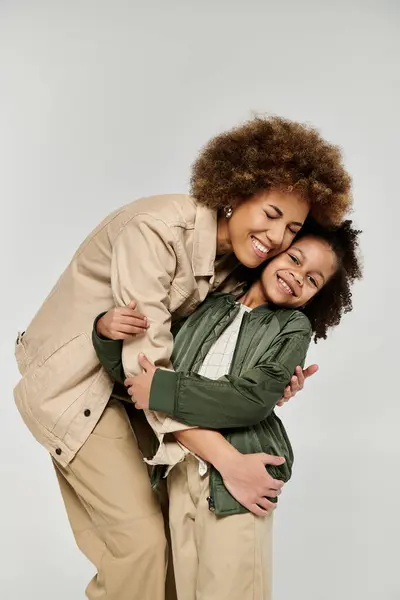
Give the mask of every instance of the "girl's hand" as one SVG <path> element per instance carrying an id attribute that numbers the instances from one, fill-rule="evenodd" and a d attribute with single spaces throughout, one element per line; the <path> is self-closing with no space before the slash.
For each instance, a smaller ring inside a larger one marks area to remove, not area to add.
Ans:
<path id="1" fill-rule="evenodd" d="M 128 393 L 131 397 L 136 409 L 144 410 L 149 408 L 150 394 L 152 382 L 156 369 L 155 365 L 143 354 L 141 353 L 138 358 L 139 363 L 142 368 L 142 374 L 127 378 L 124 383 L 127 388 Z"/>
<path id="2" fill-rule="evenodd" d="M 136 311 L 136 302 L 132 301 L 127 307 L 116 307 L 111 309 L 97 321 L 96 330 L 99 335 L 112 340 L 125 340 L 137 335 L 145 333 L 148 327 L 147 318 L 142 314 Z"/>

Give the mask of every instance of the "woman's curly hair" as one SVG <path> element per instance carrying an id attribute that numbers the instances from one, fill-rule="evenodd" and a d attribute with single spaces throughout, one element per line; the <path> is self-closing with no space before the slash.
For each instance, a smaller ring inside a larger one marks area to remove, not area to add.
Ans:
<path id="1" fill-rule="evenodd" d="M 324 140 L 314 128 L 303 124 L 278 117 L 256 117 L 243 125 L 214 137 L 200 153 L 193 167 L 191 179 L 191 193 L 201 203 L 218 210 L 234 206 L 261 191 L 276 188 L 299 194 L 308 200 L 311 206 L 310 214 L 318 222 L 327 226 L 338 225 L 351 206 L 351 178 L 344 167 L 340 149 Z"/>
<path id="2" fill-rule="evenodd" d="M 321 238 L 329 244 L 336 255 L 338 262 L 338 267 L 336 272 L 326 284 L 301 310 L 310 319 L 315 342 L 319 339 L 326 339 L 328 329 L 337 326 L 340 322 L 342 315 L 349 312 L 353 309 L 351 287 L 355 280 L 362 279 L 362 266 L 358 255 L 359 235 L 361 231 L 353 228 L 350 220 L 344 221 L 339 227 L 328 229 L 323 228 L 313 221 L 309 220 L 302 229 L 296 239 L 309 235 Z"/>

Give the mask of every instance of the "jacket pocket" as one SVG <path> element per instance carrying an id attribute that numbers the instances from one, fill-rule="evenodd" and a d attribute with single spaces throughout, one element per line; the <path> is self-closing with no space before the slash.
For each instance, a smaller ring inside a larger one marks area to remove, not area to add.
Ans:
<path id="1" fill-rule="evenodd" d="M 19 350 L 20 370 L 24 372 L 24 376 L 15 389 L 14 394 L 17 400 L 20 387 L 24 391 L 25 399 L 30 411 L 46 430 L 52 431 L 65 411 L 89 389 L 93 376 L 100 367 L 89 337 L 85 333 L 81 333 L 66 341 L 60 341 L 45 345 L 41 353 L 26 367 L 28 361 L 26 348 Z"/>

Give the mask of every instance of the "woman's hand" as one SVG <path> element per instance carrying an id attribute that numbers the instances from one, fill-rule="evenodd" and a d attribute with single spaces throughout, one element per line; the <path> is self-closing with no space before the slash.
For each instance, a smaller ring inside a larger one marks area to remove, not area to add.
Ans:
<path id="1" fill-rule="evenodd" d="M 124 340 L 136 335 L 145 333 L 148 327 L 147 318 L 136 310 L 136 301 L 131 301 L 127 307 L 116 307 L 111 309 L 98 320 L 96 326 L 96 330 L 99 335 L 112 340 Z"/>
<path id="2" fill-rule="evenodd" d="M 243 455 L 228 442 L 219 432 L 200 428 L 191 428 L 191 429 L 173 432 L 174 437 L 185 447 L 193 453 L 212 465 L 219 471 L 230 494 L 251 512 L 258 516 L 266 516 L 276 508 L 276 503 L 272 502 L 267 498 L 277 498 L 281 493 L 285 482 L 273 478 L 266 469 L 266 465 L 282 465 L 286 460 L 282 457 L 274 456 L 263 453 Z"/>
<path id="3" fill-rule="evenodd" d="M 274 479 L 266 470 L 266 465 L 280 465 L 285 462 L 284 458 L 261 453 L 257 454 L 242 455 L 238 453 L 232 460 L 220 465 L 219 469 L 224 481 L 225 486 L 232 496 L 241 504 L 251 512 L 258 516 L 265 516 L 275 510 L 277 505 L 269 500 L 268 497 L 276 497 L 280 495 L 285 482 Z"/>
<path id="4" fill-rule="evenodd" d="M 290 383 L 285 389 L 284 394 L 281 399 L 277 404 L 277 406 L 281 406 L 292 398 L 300 391 L 303 389 L 305 380 L 309 377 L 315 374 L 319 369 L 318 365 L 314 364 L 303 370 L 300 366 L 296 367 L 295 373 L 291 379 Z"/>

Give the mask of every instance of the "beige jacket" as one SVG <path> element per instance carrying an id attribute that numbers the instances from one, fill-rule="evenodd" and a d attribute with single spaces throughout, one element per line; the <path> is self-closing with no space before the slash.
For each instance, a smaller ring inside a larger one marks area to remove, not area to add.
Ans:
<path id="1" fill-rule="evenodd" d="M 62 466 L 68 464 L 93 430 L 107 403 L 112 390 L 112 382 L 99 363 L 91 342 L 91 333 L 94 319 L 101 312 L 113 307 L 127 305 L 133 298 L 149 320 L 147 336 L 140 336 L 123 344 L 123 363 L 127 375 L 140 372 L 137 360 L 138 352 L 144 352 L 156 365 L 169 368 L 173 342 L 170 330 L 172 319 L 191 313 L 208 294 L 225 280 L 235 265 L 230 256 L 215 269 L 217 226 L 216 212 L 196 203 L 195 199 L 184 195 L 165 195 L 138 200 L 112 213 L 87 237 L 45 301 L 24 334 L 19 334 L 16 345 L 16 357 L 22 378 L 14 389 L 15 401 L 25 423 L 36 438 Z"/>

